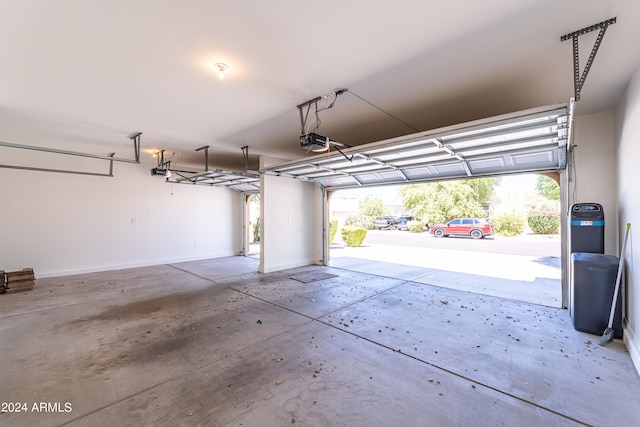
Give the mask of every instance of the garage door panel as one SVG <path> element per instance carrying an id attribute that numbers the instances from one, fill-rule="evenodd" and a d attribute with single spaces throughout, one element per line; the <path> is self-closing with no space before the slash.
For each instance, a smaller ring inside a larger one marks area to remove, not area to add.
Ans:
<path id="1" fill-rule="evenodd" d="M 423 142 L 418 146 L 409 150 L 404 147 L 403 149 L 399 149 L 393 152 L 377 153 L 371 153 L 371 157 L 388 162 L 394 162 L 406 160 L 407 158 L 418 157 L 427 157 L 437 155 L 441 153 L 441 150 L 437 146 L 430 142 Z"/>
<path id="2" fill-rule="evenodd" d="M 325 176 L 327 177 L 317 179 L 317 182 L 324 187 L 329 188 L 333 187 L 337 188 L 341 188 L 359 186 L 360 182 L 354 177 L 350 176 Z"/>
<path id="3" fill-rule="evenodd" d="M 493 135 L 482 135 L 481 137 L 471 138 L 466 138 L 459 140 L 445 140 L 444 142 L 449 145 L 458 149 L 462 149 L 479 145 L 485 145 L 499 143 L 507 141 L 512 141 L 536 139 L 547 139 L 555 137 L 557 134 L 555 127 L 548 127 L 546 126 L 542 128 L 528 126 L 527 129 L 501 133 L 491 132 Z"/>
<path id="4" fill-rule="evenodd" d="M 462 165 L 462 162 L 457 161 L 459 162 L 451 163 L 437 164 L 433 165 L 437 175 L 445 177 L 462 173 L 466 174 L 465 170 Z"/>
<path id="5" fill-rule="evenodd" d="M 402 181 L 404 177 L 397 171 L 386 171 L 378 173 L 360 174 L 355 177 L 363 184 L 369 184 L 382 183 L 382 184 L 386 183 Z"/>
<path id="6" fill-rule="evenodd" d="M 474 160 L 469 160 L 468 165 L 472 172 L 480 174 L 482 173 L 486 174 L 494 172 L 498 170 L 502 170 L 506 169 L 507 165 L 504 157 L 495 157 L 491 158 Z"/>
<path id="7" fill-rule="evenodd" d="M 407 169 L 404 170 L 405 175 L 407 176 L 409 180 L 420 180 L 431 179 L 436 175 L 436 171 L 430 167 L 422 167 Z"/>
<path id="8" fill-rule="evenodd" d="M 331 152 L 265 169 L 260 172 L 314 181 L 325 188 L 329 181 L 332 188 L 344 188 L 459 178 L 480 177 L 506 173 L 560 170 L 566 167 L 567 130 L 569 113 L 567 104 L 559 104 L 514 113 L 426 132 L 419 133 L 349 148 L 341 147 L 341 153 Z M 327 177 L 334 174 L 333 180 Z"/>
<path id="9" fill-rule="evenodd" d="M 546 151 L 544 152 L 520 154 L 511 156 L 513 160 L 513 164 L 519 166 L 524 166 L 529 168 L 533 166 L 541 167 L 550 163 L 557 163 L 557 156 L 555 156 L 556 152 L 554 151 Z"/>
<path id="10" fill-rule="evenodd" d="M 558 147 L 558 143 L 557 139 L 550 139 L 529 138 L 484 145 L 479 145 L 474 147 L 470 147 L 464 150 L 457 150 L 458 153 L 466 157 L 470 156 L 499 154 L 500 152 L 520 150 L 521 151 L 525 151 L 530 149 L 547 148 L 553 149 Z"/>

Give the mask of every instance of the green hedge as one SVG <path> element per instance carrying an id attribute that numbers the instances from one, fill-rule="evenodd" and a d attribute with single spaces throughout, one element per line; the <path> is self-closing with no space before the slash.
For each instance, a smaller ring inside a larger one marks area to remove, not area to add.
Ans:
<path id="1" fill-rule="evenodd" d="M 538 211 L 530 213 L 527 220 L 530 228 L 536 234 L 552 234 L 556 233 L 560 225 L 560 215 L 558 212 L 548 211 Z"/>
<path id="2" fill-rule="evenodd" d="M 491 218 L 494 227 L 495 233 L 509 237 L 516 236 L 522 234 L 524 231 L 525 220 L 521 215 L 513 214 L 503 214 Z"/>
<path id="3" fill-rule="evenodd" d="M 361 245 L 365 238 L 367 233 L 367 230 L 363 228 L 359 228 L 344 226 L 341 231 L 341 236 L 344 243 L 348 246 L 353 247 L 357 247 Z"/>
<path id="4" fill-rule="evenodd" d="M 335 237 L 337 231 L 338 225 L 338 220 L 332 220 L 330 221 L 329 238 L 329 243 L 330 245 L 333 241 Z"/>
<path id="5" fill-rule="evenodd" d="M 375 229 L 375 218 L 365 215 L 349 215 L 345 220 L 345 226 L 349 227 L 358 228 L 363 228 L 369 230 Z"/>
<path id="6" fill-rule="evenodd" d="M 414 220 L 410 220 L 412 221 L 408 221 L 407 225 L 408 229 L 410 232 L 419 233 L 423 232 L 424 230 L 422 221 Z"/>

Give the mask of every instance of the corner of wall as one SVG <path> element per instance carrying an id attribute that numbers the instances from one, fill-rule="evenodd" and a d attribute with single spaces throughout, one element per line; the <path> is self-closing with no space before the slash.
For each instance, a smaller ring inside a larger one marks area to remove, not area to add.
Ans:
<path id="1" fill-rule="evenodd" d="M 640 343 L 638 343 L 639 339 L 635 334 L 634 330 L 628 323 L 624 328 L 623 335 L 625 344 L 628 350 L 632 361 L 635 367 L 640 375 Z"/>
<path id="2" fill-rule="evenodd" d="M 321 251 L 321 241 L 320 198 L 323 194 L 317 190 L 317 184 L 284 177 L 262 175 L 261 180 L 261 204 L 262 250 L 259 271 L 265 273 L 303 266 L 318 264 L 318 255 Z"/>
<path id="3" fill-rule="evenodd" d="M 624 95 L 617 108 L 616 139 L 616 175 L 618 218 L 619 224 L 640 224 L 640 197 L 637 191 L 637 183 L 640 178 L 640 170 L 637 166 L 637 158 L 640 153 L 640 148 L 637 143 L 640 133 L 640 66 L 630 80 Z M 635 235 L 632 229 L 629 239 L 629 249 L 623 256 L 628 266 L 626 284 L 627 288 L 626 299 L 627 310 L 625 314 L 626 322 L 624 330 L 624 341 L 636 370 L 640 375 L 640 336 L 634 332 L 639 329 L 640 321 L 640 290 L 636 289 L 640 279 L 634 265 L 640 263 L 639 255 L 633 251 Z M 617 241 L 621 240 L 621 232 Z"/>

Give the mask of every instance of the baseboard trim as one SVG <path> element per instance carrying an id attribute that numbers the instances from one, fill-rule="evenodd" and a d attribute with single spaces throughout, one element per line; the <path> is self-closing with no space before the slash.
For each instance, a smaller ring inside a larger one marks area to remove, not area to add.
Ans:
<path id="1" fill-rule="evenodd" d="M 233 251 L 228 253 L 211 254 L 204 256 L 147 260 L 128 263 L 108 264 L 85 266 L 71 267 L 63 269 L 51 269 L 35 270 L 36 278 L 44 278 L 93 273 L 115 270 L 121 270 L 125 269 L 147 267 L 159 265 L 170 264 L 203 260 L 236 256 Z"/>

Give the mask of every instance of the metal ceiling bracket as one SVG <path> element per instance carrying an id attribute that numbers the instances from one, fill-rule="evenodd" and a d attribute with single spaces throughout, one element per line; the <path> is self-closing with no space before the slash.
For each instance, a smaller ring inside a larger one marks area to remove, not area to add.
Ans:
<path id="1" fill-rule="evenodd" d="M 208 162 L 208 152 L 209 146 L 204 146 L 199 148 L 198 148 L 194 151 L 200 151 L 204 150 L 205 160 L 205 171 L 209 171 Z"/>
<path id="2" fill-rule="evenodd" d="M 135 132 L 129 135 L 128 134 L 128 138 L 132 140 L 134 146 L 134 150 L 135 162 L 139 164 L 140 162 L 140 137 L 142 133 L 143 132 Z"/>
<path id="3" fill-rule="evenodd" d="M 164 154 L 166 150 L 163 149 L 158 152 L 154 153 L 157 155 L 157 168 L 171 170 L 171 160 L 165 160 L 164 158 Z"/>
<path id="4" fill-rule="evenodd" d="M 113 177 L 113 164 L 114 164 L 113 160 L 110 160 L 109 175 L 107 176 Z M 115 155 L 115 153 L 111 153 L 110 152 L 109 157 L 113 158 Z"/>
<path id="5" fill-rule="evenodd" d="M 596 55 L 608 26 L 617 22 L 615 17 L 602 22 L 562 36 L 561 41 L 572 39 L 573 49 L 574 86 L 574 95 L 575 101 L 580 101 L 580 93 Z M 580 74 L 578 40 L 579 36 L 595 30 L 600 30 L 584 68 L 581 76 Z"/>
<path id="6" fill-rule="evenodd" d="M 301 136 L 307 133 L 305 129 L 310 111 L 312 106 L 316 107 L 315 108 L 315 114 L 317 119 L 318 112 L 323 110 L 332 108 L 335 104 L 335 100 L 339 96 L 343 94 L 349 90 L 346 88 L 341 88 L 332 93 L 326 97 L 317 97 L 298 105 L 297 106 L 299 112 L 301 128 Z M 328 106 L 319 111 L 318 107 L 318 102 L 324 98 L 329 98 L 327 97 L 333 96 L 334 98 L 333 102 Z M 306 112 L 303 111 L 306 107 Z"/>
<path id="7" fill-rule="evenodd" d="M 245 146 L 241 147 L 243 154 L 245 165 L 245 173 L 253 175 L 261 175 L 261 172 L 256 170 L 250 170 L 249 167 L 249 146 Z"/>
<path id="8" fill-rule="evenodd" d="M 316 115 L 318 111 L 318 107 L 317 103 L 322 99 L 320 96 L 315 98 L 298 105 L 297 107 L 299 111 L 301 130 L 300 135 L 305 134 L 305 127 L 312 105 L 315 106 Z M 303 113 L 303 110 L 306 106 L 306 113 Z"/>
<path id="9" fill-rule="evenodd" d="M 249 169 L 249 148 L 250 147 L 246 146 L 241 147 L 241 148 L 243 155 L 245 166 L 245 171 L 248 171 Z"/>

